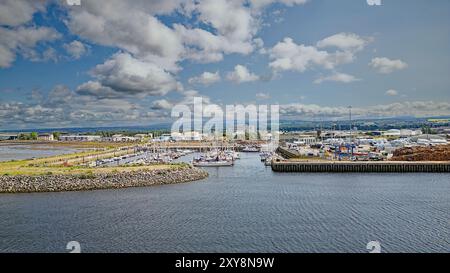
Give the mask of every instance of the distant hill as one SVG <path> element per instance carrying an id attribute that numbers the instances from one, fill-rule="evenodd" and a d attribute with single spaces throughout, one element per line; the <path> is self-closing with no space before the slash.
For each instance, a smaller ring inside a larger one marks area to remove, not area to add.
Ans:
<path id="1" fill-rule="evenodd" d="M 356 119 L 352 121 L 352 126 L 362 130 L 379 130 L 396 129 L 419 128 L 424 126 L 433 127 L 450 126 L 450 117 L 426 117 L 420 118 L 405 116 L 404 117 L 382 118 L 374 118 Z M 83 133 L 108 132 L 135 132 L 158 131 L 169 131 L 173 123 L 161 123 L 145 126 L 125 126 L 103 127 L 86 127 L 64 128 L 25 129 L 13 130 L 0 130 L 0 132 L 8 133 L 35 132 L 43 133 L 58 132 L 77 134 Z M 304 120 L 282 119 L 280 122 L 280 129 L 284 131 L 309 130 L 317 130 L 321 129 L 326 130 L 347 130 L 351 127 L 349 120 Z"/>

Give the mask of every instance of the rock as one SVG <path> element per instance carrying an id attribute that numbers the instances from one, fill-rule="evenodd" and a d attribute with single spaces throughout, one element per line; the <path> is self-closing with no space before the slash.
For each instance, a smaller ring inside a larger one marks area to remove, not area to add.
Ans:
<path id="1" fill-rule="evenodd" d="M 116 173 L 80 175 L 56 175 L 34 176 L 0 176 L 0 193 L 18 193 L 43 192 L 81 191 L 103 189 L 113 189 L 133 187 L 143 187 L 155 185 L 183 183 L 204 179 L 209 175 L 206 171 L 196 168 L 177 168 L 163 171 L 158 170 L 127 173 Z"/>

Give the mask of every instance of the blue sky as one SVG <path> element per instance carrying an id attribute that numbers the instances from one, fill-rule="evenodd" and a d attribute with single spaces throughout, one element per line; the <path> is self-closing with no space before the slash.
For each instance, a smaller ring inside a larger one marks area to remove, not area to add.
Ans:
<path id="1" fill-rule="evenodd" d="M 329 118 L 336 119 L 346 116 L 346 106 L 353 105 L 356 116 L 365 117 L 450 115 L 450 53 L 450 2 L 445 0 L 383 0 L 381 6 L 369 6 L 365 0 L 215 0 L 183 1 L 179 0 L 127 1 L 81 0 L 81 6 L 69 6 L 66 1 L 3 0 L 0 6 L 0 129 L 23 128 L 123 125 L 146 125 L 168 120 L 173 106 L 179 103 L 189 103 L 193 96 L 202 96 L 208 103 L 227 104 L 280 104 L 283 116 L 301 119 Z"/>

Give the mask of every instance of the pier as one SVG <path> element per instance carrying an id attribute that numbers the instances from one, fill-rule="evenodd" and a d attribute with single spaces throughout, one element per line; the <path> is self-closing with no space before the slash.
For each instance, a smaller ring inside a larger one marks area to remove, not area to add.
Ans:
<path id="1" fill-rule="evenodd" d="M 311 173 L 450 173 L 450 162 L 272 162 L 272 170 L 275 172 L 288 172 Z"/>

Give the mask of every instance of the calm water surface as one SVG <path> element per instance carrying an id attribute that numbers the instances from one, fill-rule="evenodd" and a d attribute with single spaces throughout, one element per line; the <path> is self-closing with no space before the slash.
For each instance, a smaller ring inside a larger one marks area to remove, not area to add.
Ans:
<path id="1" fill-rule="evenodd" d="M 450 174 L 277 174 L 260 164 L 258 155 L 242 154 L 243 158 L 232 168 L 208 169 L 210 177 L 206 180 L 185 184 L 103 191 L 40 194 L 0 195 L 0 252 L 65 252 L 67 241 L 80 241 L 83 252 L 367 252 L 366 245 L 369 241 L 380 240 L 383 252 L 450 252 Z"/>
<path id="2" fill-rule="evenodd" d="M 4 161 L 17 160 L 23 160 L 28 159 L 46 157 L 74 153 L 82 149 L 78 149 L 63 147 L 54 147 L 46 145 L 24 145 L 0 145 L 0 162 Z"/>

